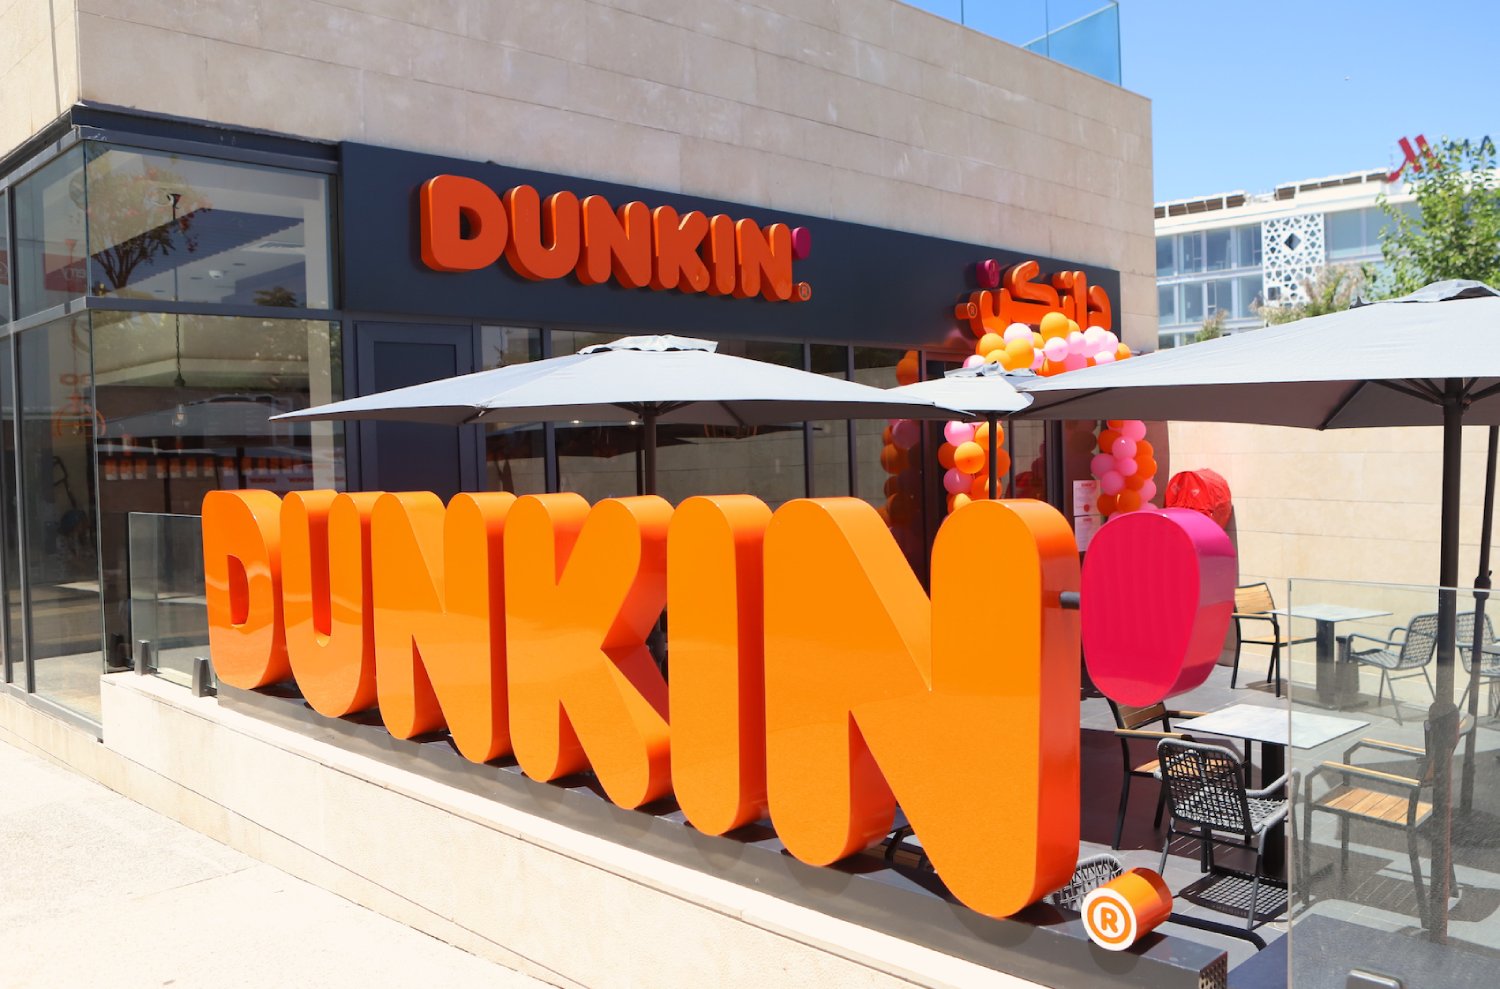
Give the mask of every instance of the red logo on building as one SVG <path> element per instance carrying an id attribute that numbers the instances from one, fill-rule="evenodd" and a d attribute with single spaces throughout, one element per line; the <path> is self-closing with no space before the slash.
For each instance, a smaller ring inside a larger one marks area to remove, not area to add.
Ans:
<path id="1" fill-rule="evenodd" d="M 1395 182 L 1400 178 L 1409 165 L 1413 171 L 1421 171 L 1422 167 L 1421 160 L 1431 153 L 1424 135 L 1419 134 L 1415 139 L 1415 151 L 1411 142 L 1405 137 L 1400 138 L 1398 143 L 1404 156 L 1402 163 L 1386 177 L 1386 182 Z"/>

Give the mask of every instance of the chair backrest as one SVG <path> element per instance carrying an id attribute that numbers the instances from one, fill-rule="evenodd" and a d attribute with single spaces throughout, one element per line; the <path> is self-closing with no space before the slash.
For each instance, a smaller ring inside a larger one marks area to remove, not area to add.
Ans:
<path id="1" fill-rule="evenodd" d="M 1407 626 L 1407 633 L 1400 652 L 1400 667 L 1412 667 L 1426 665 L 1435 654 L 1437 642 L 1438 614 L 1434 613 L 1415 616 Z"/>
<path id="2" fill-rule="evenodd" d="M 1462 657 L 1465 670 L 1470 668 L 1474 643 L 1475 623 L 1475 611 L 1461 613 L 1457 615 L 1456 637 L 1457 645 Z M 1483 619 L 1482 628 L 1481 646 L 1488 647 L 1495 645 L 1494 630 L 1490 615 L 1486 613 Z"/>
<path id="3" fill-rule="evenodd" d="M 1244 614 L 1255 614 L 1271 611 L 1276 607 L 1269 587 L 1267 583 L 1262 582 L 1257 584 L 1245 585 L 1235 588 L 1235 611 Z"/>
<path id="4" fill-rule="evenodd" d="M 1109 854 L 1102 854 L 1083 859 L 1079 862 L 1069 883 L 1048 896 L 1048 901 L 1056 906 L 1075 911 L 1079 910 L 1083 899 L 1092 891 L 1123 874 L 1123 867 L 1117 858 Z"/>
<path id="5" fill-rule="evenodd" d="M 1247 800 L 1244 767 L 1237 753 L 1222 746 L 1164 738 L 1158 745 L 1160 768 L 1172 814 L 1178 822 L 1243 834 L 1248 837 L 1254 830 Z"/>
<path id="6" fill-rule="evenodd" d="M 1118 727 L 1123 729 L 1134 730 L 1156 722 L 1165 722 L 1167 715 L 1165 704 L 1161 702 L 1145 707 L 1131 707 L 1110 701 L 1110 706 Z"/>

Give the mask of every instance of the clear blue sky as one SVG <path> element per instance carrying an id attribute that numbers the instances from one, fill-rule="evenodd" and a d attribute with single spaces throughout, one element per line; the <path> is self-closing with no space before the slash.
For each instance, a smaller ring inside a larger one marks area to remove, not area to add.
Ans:
<path id="1" fill-rule="evenodd" d="M 1398 138 L 1423 133 L 1431 142 L 1442 136 L 1500 139 L 1500 0 L 1430 0 L 1420 3 L 1372 0 L 1120 0 L 1123 85 L 1153 100 L 1155 199 L 1161 201 L 1239 189 L 1262 193 L 1283 182 L 1396 164 L 1399 160 Z M 1010 9 L 1036 7 L 1036 0 L 965 0 L 965 11 L 972 24 Z M 952 16 L 958 5 L 954 0 L 914 0 L 914 5 Z M 1053 7 L 1077 7 L 1080 0 L 1053 0 Z"/>

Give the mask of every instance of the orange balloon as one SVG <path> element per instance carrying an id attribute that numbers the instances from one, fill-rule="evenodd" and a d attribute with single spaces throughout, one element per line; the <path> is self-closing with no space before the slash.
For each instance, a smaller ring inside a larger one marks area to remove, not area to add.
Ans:
<path id="1" fill-rule="evenodd" d="M 884 428 L 882 435 L 882 444 L 889 445 L 893 443 L 893 434 L 892 427 L 888 426 Z"/>
<path id="2" fill-rule="evenodd" d="M 1137 441 L 1135 457 L 1138 463 L 1144 460 L 1154 460 L 1154 446 L 1147 440 L 1142 439 Z"/>
<path id="3" fill-rule="evenodd" d="M 888 497 L 899 492 L 901 484 L 899 477 L 895 476 L 889 476 L 884 483 L 884 494 Z"/>
<path id="4" fill-rule="evenodd" d="M 909 521 L 912 516 L 913 500 L 908 494 L 895 494 L 888 499 L 886 505 L 887 515 L 893 523 L 899 525 Z"/>
<path id="5" fill-rule="evenodd" d="M 1079 324 L 1075 321 L 1069 318 L 1068 323 L 1068 331 L 1069 335 L 1081 331 Z"/>
<path id="6" fill-rule="evenodd" d="M 1141 506 L 1142 500 L 1139 492 L 1127 488 L 1116 495 L 1116 507 L 1119 512 L 1130 512 L 1138 510 Z"/>
<path id="7" fill-rule="evenodd" d="M 975 432 L 972 440 L 986 450 L 990 449 L 989 430 L 989 424 L 986 422 L 976 425 Z"/>
<path id="8" fill-rule="evenodd" d="M 989 495 L 988 478 L 987 471 L 976 475 L 973 482 L 969 493 L 971 498 L 979 500 L 987 499 Z"/>
<path id="9" fill-rule="evenodd" d="M 1043 364 L 1040 371 L 1041 376 L 1052 376 L 1062 372 L 1065 368 L 1064 364 L 1060 362 L 1054 362 L 1050 360 L 1044 360 Z"/>
<path id="10" fill-rule="evenodd" d="M 1009 472 L 1011 464 L 1011 458 L 1009 453 L 1003 449 L 995 450 L 994 455 L 996 463 L 996 471 L 997 475 L 1003 477 Z"/>
<path id="11" fill-rule="evenodd" d="M 1065 337 L 1069 331 L 1070 320 L 1060 312 L 1049 312 L 1042 317 L 1039 326 L 1040 333 L 1044 339 L 1050 339 L 1054 337 Z"/>
<path id="12" fill-rule="evenodd" d="M 1139 471 L 1128 477 L 1124 478 L 1124 485 L 1127 490 L 1136 491 L 1141 490 L 1148 477 Z"/>
<path id="13" fill-rule="evenodd" d="M 1120 438 L 1121 434 L 1113 429 L 1106 429 L 1099 434 L 1098 447 L 1101 452 L 1109 453 L 1112 452 L 1112 447 L 1115 441 Z"/>
<path id="14" fill-rule="evenodd" d="M 996 364 L 1003 363 L 1006 352 L 1002 349 L 995 349 L 984 354 L 984 362 L 987 364 Z"/>
<path id="15" fill-rule="evenodd" d="M 1130 349 L 1126 344 L 1122 343 L 1116 347 L 1116 360 L 1124 360 L 1132 356 Z"/>
<path id="16" fill-rule="evenodd" d="M 971 503 L 972 500 L 969 495 L 962 493 L 948 495 L 948 509 L 950 513 L 954 512 L 963 507 Z"/>
<path id="17" fill-rule="evenodd" d="M 1107 427 L 1118 432 L 1122 431 L 1124 426 L 1125 420 L 1114 419 L 1110 419 L 1106 421 Z"/>
<path id="18" fill-rule="evenodd" d="M 1017 362 L 1024 361 L 1028 367 L 1033 357 L 1033 346 L 1030 339 L 1014 339 L 1004 344 L 1004 348 L 1008 357 Z"/>
<path id="19" fill-rule="evenodd" d="M 903 385 L 914 384 L 919 378 L 919 366 L 917 354 L 913 351 L 908 351 L 898 362 L 896 369 L 897 384 Z"/>
<path id="20" fill-rule="evenodd" d="M 1158 466 L 1157 462 L 1151 458 L 1141 459 L 1137 457 L 1137 475 L 1146 478 L 1154 476 L 1157 472 Z"/>
<path id="21" fill-rule="evenodd" d="M 953 454 L 954 466 L 963 473 L 970 474 L 979 473 L 986 465 L 986 454 L 984 448 L 977 443 L 970 441 L 958 446 Z"/>
<path id="22" fill-rule="evenodd" d="M 1005 348 L 1005 341 L 1001 335 L 991 332 L 986 332 L 979 340 L 975 352 L 986 355 L 992 351 Z"/>
<path id="23" fill-rule="evenodd" d="M 1116 507 L 1117 495 L 1100 494 L 1096 499 L 1095 503 L 1098 510 L 1102 515 L 1107 516 L 1114 514 Z"/>
<path id="24" fill-rule="evenodd" d="M 894 445 L 888 445 L 883 448 L 881 455 L 881 465 L 888 474 L 898 474 L 903 472 L 908 464 L 907 452 Z"/>
<path id="25" fill-rule="evenodd" d="M 953 469 L 955 466 L 954 456 L 955 452 L 955 447 L 951 444 L 944 442 L 939 448 L 937 454 L 937 458 L 940 465 L 945 469 Z"/>

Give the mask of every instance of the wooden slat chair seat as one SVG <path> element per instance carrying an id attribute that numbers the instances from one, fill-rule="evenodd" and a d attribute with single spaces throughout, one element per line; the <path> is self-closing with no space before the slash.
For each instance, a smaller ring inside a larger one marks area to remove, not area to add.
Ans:
<path id="1" fill-rule="evenodd" d="M 1275 681 L 1275 693 L 1278 698 L 1281 694 L 1281 648 L 1313 641 L 1315 637 L 1294 638 L 1281 628 L 1279 617 L 1272 613 L 1277 607 L 1268 584 L 1264 582 L 1237 587 L 1235 595 L 1236 645 L 1230 688 L 1236 688 L 1241 649 L 1244 644 L 1268 646 L 1271 650 L 1265 682 Z M 1255 637 L 1246 637 L 1246 623 L 1255 623 Z"/>

